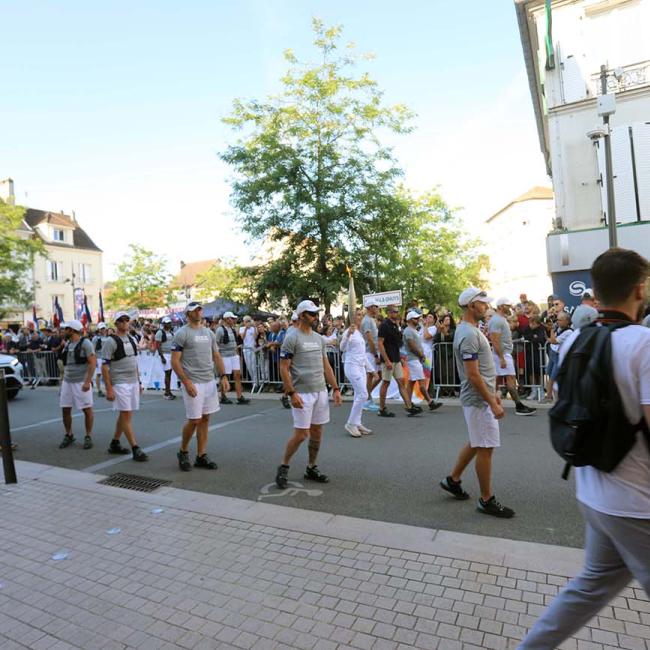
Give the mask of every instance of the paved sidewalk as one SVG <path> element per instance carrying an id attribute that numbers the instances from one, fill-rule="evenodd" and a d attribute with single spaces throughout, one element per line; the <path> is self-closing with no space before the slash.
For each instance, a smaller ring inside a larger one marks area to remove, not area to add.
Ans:
<path id="1" fill-rule="evenodd" d="M 345 517 L 168 488 L 145 494 L 96 484 L 102 476 L 19 461 L 19 485 L 0 487 L 0 645 L 2 649 L 202 648 L 356 648 L 361 649 L 408 648 L 512 648 L 566 580 L 580 568 L 580 550 L 460 534 Z M 632 585 L 562 649 L 622 648 L 650 650 L 650 605 L 639 585 Z M 67 553 L 65 560 L 51 559 L 56 553 Z"/>

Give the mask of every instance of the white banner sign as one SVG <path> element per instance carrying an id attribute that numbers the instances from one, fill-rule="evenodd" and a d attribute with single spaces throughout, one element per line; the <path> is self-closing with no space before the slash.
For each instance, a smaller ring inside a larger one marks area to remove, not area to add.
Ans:
<path id="1" fill-rule="evenodd" d="M 382 308 L 391 305 L 395 305 L 399 306 L 402 305 L 402 291 L 400 290 L 391 291 L 372 294 L 365 294 L 363 297 L 363 304 L 366 305 L 367 300 L 371 298 L 377 301 Z"/>

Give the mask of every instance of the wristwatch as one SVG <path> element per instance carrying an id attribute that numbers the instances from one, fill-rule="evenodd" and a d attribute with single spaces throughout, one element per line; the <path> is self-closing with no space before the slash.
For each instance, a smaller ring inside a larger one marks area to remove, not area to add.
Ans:
<path id="1" fill-rule="evenodd" d="M 290 397 L 297 392 L 295 390 L 291 390 L 286 393 L 287 396 Z"/>

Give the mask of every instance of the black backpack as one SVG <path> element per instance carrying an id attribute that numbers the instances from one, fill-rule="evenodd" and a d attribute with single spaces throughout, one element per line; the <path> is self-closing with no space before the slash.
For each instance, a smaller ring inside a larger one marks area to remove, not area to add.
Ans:
<path id="1" fill-rule="evenodd" d="M 82 348 L 83 343 L 86 339 L 86 337 L 81 337 L 77 343 L 73 351 L 74 361 L 75 365 L 88 364 L 88 359 Z M 62 362 L 65 367 L 68 362 L 68 343 L 62 351 L 60 357 Z"/>
<path id="2" fill-rule="evenodd" d="M 165 330 L 162 328 L 160 329 L 161 333 L 161 343 L 166 343 L 167 339 L 167 335 Z"/>
<path id="3" fill-rule="evenodd" d="M 124 343 L 120 336 L 113 334 L 109 336 L 115 341 L 116 345 L 116 350 L 113 356 L 112 361 L 119 361 L 123 359 L 127 356 L 125 350 Z M 137 357 L 138 354 L 137 345 L 134 339 L 129 335 L 127 336 L 133 348 L 134 354 Z"/>
<path id="4" fill-rule="evenodd" d="M 598 321 L 581 330 L 562 362 L 557 378 L 560 398 L 549 412 L 551 441 L 554 449 L 566 462 L 562 477 L 566 481 L 571 467 L 592 466 L 604 472 L 612 472 L 635 444 L 638 430 L 642 431 L 650 448 L 650 433 L 643 417 L 636 423 L 630 423 L 625 413 L 619 391 L 614 380 L 612 361 L 611 336 L 613 331 L 632 324 L 630 320 L 618 320 L 614 322 Z"/>

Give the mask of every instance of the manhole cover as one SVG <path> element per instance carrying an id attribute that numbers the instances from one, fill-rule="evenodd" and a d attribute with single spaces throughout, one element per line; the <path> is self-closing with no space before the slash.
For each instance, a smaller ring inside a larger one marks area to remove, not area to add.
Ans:
<path id="1" fill-rule="evenodd" d="M 99 481 L 100 484 L 123 488 L 143 492 L 151 492 L 162 486 L 169 485 L 172 481 L 122 473 L 117 473 Z"/>

